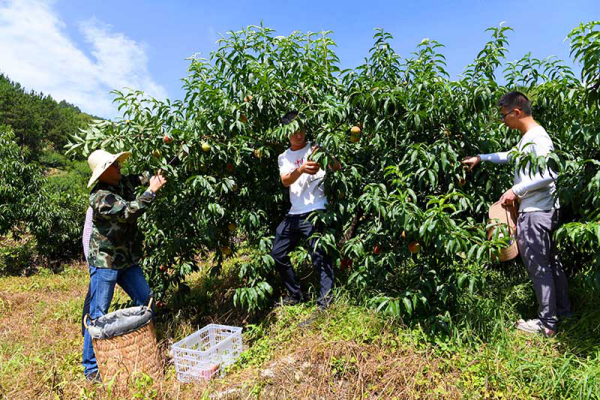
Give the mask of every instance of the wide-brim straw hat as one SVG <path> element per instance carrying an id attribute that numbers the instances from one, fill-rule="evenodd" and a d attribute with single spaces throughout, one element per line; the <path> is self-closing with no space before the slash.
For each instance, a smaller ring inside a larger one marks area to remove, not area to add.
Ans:
<path id="1" fill-rule="evenodd" d="M 489 213 L 490 224 L 495 224 L 487 230 L 487 234 L 488 240 L 492 238 L 494 231 L 504 224 L 510 235 L 509 247 L 501 249 L 498 259 L 502 262 L 514 259 L 519 253 L 517 241 L 517 219 L 518 205 L 509 206 L 503 207 L 499 201 L 491 205 Z"/>
<path id="2" fill-rule="evenodd" d="M 88 158 L 88 165 L 92 171 L 92 175 L 88 183 L 87 188 L 91 187 L 96 181 L 115 161 L 123 162 L 133 153 L 129 152 L 121 152 L 117 154 L 112 154 L 104 150 L 96 150 L 90 154 Z"/>

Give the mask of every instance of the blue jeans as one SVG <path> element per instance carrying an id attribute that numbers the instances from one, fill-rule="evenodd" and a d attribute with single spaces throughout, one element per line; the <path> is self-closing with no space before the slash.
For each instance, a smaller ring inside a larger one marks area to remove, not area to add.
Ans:
<path id="1" fill-rule="evenodd" d="M 138 306 L 147 304 L 151 295 L 151 291 L 139 265 L 136 265 L 123 270 L 116 270 L 104 268 L 97 268 L 91 265 L 89 266 L 90 280 L 89 290 L 90 302 L 89 309 L 91 319 L 95 319 L 107 313 L 113 297 L 115 285 L 118 283 L 134 302 Z M 97 371 L 98 367 L 95 356 L 92 344 L 92 340 L 87 329 L 84 335 L 84 339 L 82 363 L 84 367 L 84 373 L 86 376 Z"/>

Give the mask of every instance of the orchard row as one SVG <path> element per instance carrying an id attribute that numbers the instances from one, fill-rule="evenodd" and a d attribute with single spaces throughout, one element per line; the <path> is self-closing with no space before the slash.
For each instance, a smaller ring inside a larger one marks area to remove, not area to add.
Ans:
<path id="1" fill-rule="evenodd" d="M 221 262 L 243 243 L 251 250 L 240 260 L 235 302 L 251 311 L 269 305 L 278 289 L 273 260 L 269 255 L 276 226 L 290 207 L 286 189 L 281 185 L 276 157 L 288 147 L 288 135 L 301 127 L 325 150 L 314 156 L 324 169 L 336 157 L 343 165 L 342 171 L 327 174 L 324 183 L 329 202 L 327 209 L 312 216 L 329 227 L 318 240 L 339 265 L 338 282 L 378 309 L 395 316 L 420 318 L 435 326 L 446 327 L 461 299 L 477 291 L 483 282 L 484 270 L 508 239 L 500 237 L 486 238 L 487 210 L 512 184 L 513 167 L 489 165 L 469 174 L 459 161 L 467 155 L 509 150 L 518 142 L 519 133 L 508 131 L 500 119 L 496 103 L 502 94 L 518 88 L 532 100 L 534 116 L 552 136 L 557 150 L 548 160 L 526 160 L 538 165 L 548 162 L 559 174 L 558 191 L 568 223 L 558 233 L 568 264 L 600 266 L 592 244 L 600 242 L 597 220 L 600 207 L 600 121 L 597 92 L 600 57 L 591 50 L 599 45 L 599 23 L 593 22 L 574 29 L 570 36 L 575 61 L 583 61 L 583 81 L 557 59 L 536 60 L 529 55 L 515 62 L 506 62 L 509 27 L 490 28 L 491 39 L 457 81 L 448 77 L 441 44 L 425 38 L 410 57 L 404 59 L 391 48 L 392 35 L 378 30 L 366 62 L 354 69 L 342 70 L 329 33 L 293 33 L 285 38 L 260 25 L 228 34 L 208 59 L 191 57 L 188 76 L 184 80 L 185 99 L 175 101 L 148 99 L 142 92 L 115 93 L 123 121 L 100 121 L 72 140 L 71 149 L 86 155 L 97 147 L 112 151 L 134 151 L 128 166 L 130 172 L 163 169 L 169 180 L 153 208 L 140 223 L 146 235 L 146 271 L 158 294 L 185 293 L 184 277 L 198 268 L 197 259 L 215 257 L 214 273 L 219 273 Z M 288 125 L 281 125 L 280 117 L 290 110 L 298 110 L 301 116 Z M 308 253 L 302 249 L 292 257 L 301 270 L 307 263 Z"/>

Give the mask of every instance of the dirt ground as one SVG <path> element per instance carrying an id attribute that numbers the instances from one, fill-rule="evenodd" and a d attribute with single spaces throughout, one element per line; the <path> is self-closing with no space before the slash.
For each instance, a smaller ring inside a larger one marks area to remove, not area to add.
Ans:
<path id="1" fill-rule="evenodd" d="M 296 324 L 311 310 L 276 308 L 268 317 L 271 323 L 265 325 L 267 332 L 258 339 L 254 339 L 239 363 L 225 377 L 206 382 L 184 384 L 178 381 L 169 352 L 170 344 L 195 329 L 179 315 L 170 315 L 166 323 L 157 324 L 161 353 L 165 361 L 165 376 L 153 380 L 141 374 L 122 384 L 111 382 L 95 385 L 85 381 L 80 363 L 82 343 L 80 317 L 88 279 L 85 265 L 69 265 L 61 274 L 43 273 L 29 277 L 0 278 L 0 397 L 5 399 L 80 398 L 213 398 L 217 399 L 262 398 L 461 398 L 460 393 L 454 386 L 457 374 L 448 363 L 440 363 L 432 356 L 415 350 L 383 334 L 373 335 L 379 328 L 357 319 L 356 332 L 352 332 L 353 324 L 343 309 L 333 309 L 330 316 L 321 316 L 312 327 L 301 329 Z M 364 340 L 358 334 L 361 330 L 368 332 L 369 338 Z M 122 292 L 117 292 L 117 300 L 126 298 Z M 180 320 L 179 330 L 172 328 Z"/>

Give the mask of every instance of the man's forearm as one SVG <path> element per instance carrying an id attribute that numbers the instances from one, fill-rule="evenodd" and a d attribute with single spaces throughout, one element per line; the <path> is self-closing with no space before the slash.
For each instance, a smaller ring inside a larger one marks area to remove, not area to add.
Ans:
<path id="1" fill-rule="evenodd" d="M 90 205 L 99 216 L 105 219 L 131 223 L 135 222 L 147 209 L 155 197 L 148 190 L 132 201 L 128 201 L 112 193 L 104 191 L 96 193 L 90 200 Z"/>
<path id="2" fill-rule="evenodd" d="M 288 187 L 294 183 L 302 174 L 300 168 L 298 168 L 288 174 L 284 175 L 281 176 L 281 178 L 282 184 L 286 187 Z"/>

